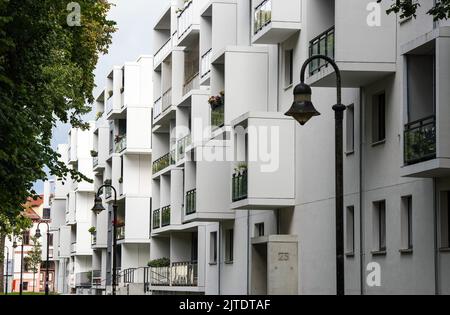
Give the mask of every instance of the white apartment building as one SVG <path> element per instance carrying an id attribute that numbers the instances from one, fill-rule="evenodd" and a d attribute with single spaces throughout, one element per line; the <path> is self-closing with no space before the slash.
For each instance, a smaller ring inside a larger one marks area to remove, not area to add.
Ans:
<path id="1" fill-rule="evenodd" d="M 401 20 L 394 15 L 385 15 L 389 2 L 379 7 L 371 1 L 351 0 L 171 0 L 154 26 L 154 74 L 153 148 L 151 260 L 166 258 L 171 261 L 150 268 L 150 291 L 154 294 L 332 294 L 336 292 L 334 163 L 334 114 L 330 106 L 336 103 L 335 77 L 331 67 L 320 61 L 307 67 L 307 83 L 313 86 L 313 102 L 322 115 L 302 127 L 284 115 L 292 104 L 293 87 L 298 83 L 303 62 L 313 54 L 325 54 L 334 59 L 342 71 L 344 104 L 348 106 L 345 116 L 345 241 L 346 245 L 345 274 L 346 294 L 450 294 L 449 270 L 449 175 L 447 138 L 450 130 L 447 112 L 450 98 L 450 25 L 449 21 L 435 22 L 427 13 L 435 1 L 421 1 L 417 19 Z M 373 266 L 380 267 L 380 283 L 373 286 L 365 277 Z M 223 160 L 204 158 L 222 154 Z"/>
<path id="2" fill-rule="evenodd" d="M 136 290 L 143 294 L 144 267 L 146 267 L 150 256 L 150 221 L 152 189 L 151 185 L 152 133 L 152 106 L 153 94 L 152 75 L 153 57 L 141 55 L 136 62 L 128 62 L 121 66 L 115 66 L 107 77 L 105 90 L 97 98 L 96 106 L 98 114 L 94 135 L 94 167 L 96 192 L 105 182 L 110 184 L 116 189 L 117 197 L 111 188 L 104 188 L 102 196 L 107 210 L 97 216 L 92 214 L 93 225 L 96 229 L 93 260 L 93 288 L 97 290 L 96 294 L 103 294 L 105 290 L 109 291 L 112 280 L 112 255 L 116 254 L 120 288 L 128 292 L 130 284 L 125 288 L 125 275 L 133 271 L 136 279 L 142 279 Z M 117 248 L 112 251 L 112 225 L 108 223 L 113 221 L 112 206 L 116 197 L 118 205 L 117 222 Z"/>

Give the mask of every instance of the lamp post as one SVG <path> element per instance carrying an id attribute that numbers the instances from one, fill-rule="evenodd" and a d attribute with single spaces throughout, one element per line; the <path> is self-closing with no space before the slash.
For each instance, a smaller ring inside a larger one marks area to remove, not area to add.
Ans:
<path id="1" fill-rule="evenodd" d="M 38 224 L 35 235 L 36 238 L 40 238 L 42 236 L 41 233 L 40 228 L 39 228 L 41 223 L 45 223 L 47 226 L 47 235 L 46 254 L 46 269 L 45 288 L 45 295 L 49 295 L 49 267 L 50 263 L 49 259 L 50 239 L 50 230 L 48 222 L 44 221 L 42 221 L 38 223 Z"/>
<path id="2" fill-rule="evenodd" d="M 113 220 L 112 224 L 113 228 L 113 233 L 112 237 L 113 243 L 112 272 L 112 295 L 116 295 L 117 277 L 116 272 L 117 274 L 116 258 L 117 236 L 116 232 L 117 224 L 117 212 L 118 208 L 117 199 L 117 192 L 115 188 L 110 184 L 104 184 L 99 188 L 94 201 L 94 205 L 92 211 L 97 215 L 98 215 L 105 210 L 102 200 L 101 195 L 102 190 L 107 187 L 111 188 L 114 192 L 113 215 Z"/>
<path id="3" fill-rule="evenodd" d="M 315 108 L 311 101 L 312 90 L 305 82 L 305 74 L 307 66 L 313 61 L 317 59 L 322 59 L 328 62 L 335 70 L 337 81 L 336 85 L 337 89 L 337 104 L 332 107 L 335 113 L 335 158 L 336 174 L 335 179 L 336 201 L 336 274 L 337 296 L 345 295 L 344 258 L 344 208 L 343 185 L 343 114 L 346 108 L 341 102 L 342 89 L 341 84 L 341 76 L 339 68 L 332 58 L 322 55 L 318 55 L 308 58 L 304 63 L 301 70 L 301 83 L 294 88 L 294 103 L 286 115 L 292 117 L 296 120 L 303 126 L 312 118 L 321 114 Z"/>
<path id="4" fill-rule="evenodd" d="M 9 247 L 6 246 L 7 253 L 6 260 L 6 278 L 5 291 L 5 295 L 8 295 L 8 289 L 9 273 L 9 256 L 10 254 Z"/>

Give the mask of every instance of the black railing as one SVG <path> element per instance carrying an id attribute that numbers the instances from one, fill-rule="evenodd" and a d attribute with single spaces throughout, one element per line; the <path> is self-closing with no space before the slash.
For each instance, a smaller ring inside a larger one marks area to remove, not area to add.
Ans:
<path id="1" fill-rule="evenodd" d="M 131 284 L 135 283 L 135 274 L 136 268 L 130 268 L 125 270 L 124 269 L 123 276 L 123 280 L 125 284 Z"/>
<path id="2" fill-rule="evenodd" d="M 309 56 L 311 57 L 317 55 L 324 55 L 334 60 L 335 54 L 335 26 L 329 29 L 310 41 L 309 46 Z M 329 64 L 322 59 L 316 59 L 311 62 L 309 68 L 310 75 L 313 75 L 318 72 L 324 67 L 325 67 Z"/>
<path id="3" fill-rule="evenodd" d="M 196 213 L 196 189 L 194 189 L 192 190 L 187 192 L 186 197 L 186 215 L 190 215 Z"/>
<path id="4" fill-rule="evenodd" d="M 436 158 L 436 116 L 431 116 L 407 124 L 405 125 L 404 136 L 404 161 L 406 165 L 414 164 Z"/>
<path id="5" fill-rule="evenodd" d="M 248 171 L 246 170 L 236 174 L 234 174 L 232 180 L 232 201 L 235 202 L 242 200 L 244 200 L 248 198 Z"/>
<path id="6" fill-rule="evenodd" d="M 153 169 L 153 174 L 155 174 L 165 169 L 171 165 L 170 157 L 170 153 L 168 153 L 155 161 L 153 164 L 152 171 Z"/>
<path id="7" fill-rule="evenodd" d="M 164 227 L 169 226 L 171 222 L 171 207 L 169 206 L 165 206 L 167 207 L 162 208 L 161 215 L 161 226 Z"/>
<path id="8" fill-rule="evenodd" d="M 270 0 L 265 0 L 259 5 L 255 8 L 254 15 L 254 34 L 256 34 L 266 26 L 271 23 L 272 19 L 272 1 Z"/>
<path id="9" fill-rule="evenodd" d="M 161 227 L 161 223 L 160 210 L 158 209 L 153 211 L 153 216 L 152 223 L 153 229 L 159 229 Z"/>

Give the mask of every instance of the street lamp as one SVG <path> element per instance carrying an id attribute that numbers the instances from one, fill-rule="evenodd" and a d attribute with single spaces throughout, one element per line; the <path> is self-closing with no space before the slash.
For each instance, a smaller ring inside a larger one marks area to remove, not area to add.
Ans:
<path id="1" fill-rule="evenodd" d="M 10 251 L 8 246 L 6 246 L 7 253 L 6 260 L 6 278 L 5 291 L 5 295 L 8 295 L 8 290 L 9 274 L 9 259 Z"/>
<path id="2" fill-rule="evenodd" d="M 47 232 L 46 257 L 46 269 L 45 288 L 45 295 L 49 295 L 49 268 L 50 262 L 49 258 L 50 240 L 50 230 L 48 222 L 44 221 L 42 221 L 38 223 L 38 224 L 35 235 L 36 238 L 40 238 L 42 236 L 41 232 L 39 228 L 41 223 L 45 223 L 47 226 Z"/>
<path id="3" fill-rule="evenodd" d="M 103 188 L 107 188 L 107 187 L 111 188 L 114 192 L 113 215 L 113 223 L 112 221 L 113 229 L 113 233 L 112 238 L 113 242 L 112 273 L 112 295 L 116 295 L 117 276 L 116 275 L 117 271 L 116 268 L 116 258 L 117 236 L 116 232 L 117 224 L 117 212 L 118 208 L 117 199 L 117 192 L 115 188 L 110 184 L 105 184 L 99 188 L 97 193 L 95 197 L 94 204 L 92 211 L 98 216 L 102 211 L 106 210 L 103 205 L 101 195 Z"/>
<path id="4" fill-rule="evenodd" d="M 335 178 L 336 200 L 336 272 L 337 296 L 345 295 L 344 258 L 344 209 L 343 186 L 343 114 L 346 108 L 341 102 L 342 89 L 341 84 L 341 76 L 339 68 L 332 58 L 322 55 L 316 55 L 306 60 L 301 69 L 301 83 L 294 88 L 294 103 L 286 115 L 292 117 L 302 125 L 304 125 L 312 118 L 321 114 L 315 108 L 311 101 L 312 90 L 305 82 L 305 74 L 307 66 L 313 61 L 317 59 L 323 59 L 329 63 L 335 70 L 337 82 L 337 104 L 332 107 L 335 113 L 335 156 L 336 174 Z"/>

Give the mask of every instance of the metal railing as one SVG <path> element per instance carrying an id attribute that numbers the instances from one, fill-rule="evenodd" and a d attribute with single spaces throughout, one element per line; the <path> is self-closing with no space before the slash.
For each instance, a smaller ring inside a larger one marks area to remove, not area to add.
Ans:
<path id="1" fill-rule="evenodd" d="M 311 57 L 317 55 L 324 55 L 334 60 L 335 52 L 335 26 L 327 30 L 321 34 L 310 41 L 309 46 L 309 56 Z M 321 59 L 316 59 L 311 62 L 309 67 L 309 71 L 310 75 L 312 75 L 320 71 L 322 68 L 327 66 L 329 64 L 325 60 Z"/>
<path id="2" fill-rule="evenodd" d="M 436 118 L 434 115 L 407 124 L 405 125 L 404 134 L 404 161 L 406 165 L 410 165 L 436 158 Z"/>
<path id="3" fill-rule="evenodd" d="M 232 181 L 232 201 L 234 202 L 247 199 L 248 197 L 248 171 L 246 170 L 238 174 L 233 174 Z"/>
<path id="4" fill-rule="evenodd" d="M 155 68 L 157 64 L 158 65 L 164 60 L 165 56 L 169 53 L 172 48 L 172 38 L 169 38 L 164 44 L 154 55 L 154 66 Z"/>
<path id="5" fill-rule="evenodd" d="M 185 95 L 189 93 L 191 91 L 197 89 L 199 89 L 199 73 L 196 73 L 188 79 L 185 83 L 183 87 L 183 95 Z"/>
<path id="6" fill-rule="evenodd" d="M 125 225 L 120 225 L 116 227 L 116 239 L 119 240 L 124 240 L 125 238 Z"/>
<path id="7" fill-rule="evenodd" d="M 75 286 L 78 287 L 90 288 L 92 285 L 92 271 L 88 271 L 90 272 L 85 272 L 77 273 L 75 276 Z"/>
<path id="8" fill-rule="evenodd" d="M 271 23 L 272 19 L 272 1 L 270 0 L 266 0 L 256 7 L 254 13 L 254 34 L 256 34 L 261 31 L 264 27 Z"/>
<path id="9" fill-rule="evenodd" d="M 186 215 L 190 215 L 196 213 L 196 189 L 194 189 L 192 190 L 187 192 L 186 195 Z"/>
<path id="10" fill-rule="evenodd" d="M 169 226 L 171 223 L 171 206 L 167 206 L 163 208 L 162 207 L 161 216 L 161 226 L 164 227 Z"/>
<path id="11" fill-rule="evenodd" d="M 175 165 L 177 161 L 177 154 L 175 149 L 172 149 L 169 154 L 170 155 L 169 160 L 170 165 Z"/>
<path id="12" fill-rule="evenodd" d="M 198 285 L 198 264 L 194 262 L 177 262 L 179 263 L 174 263 L 169 267 L 158 267 L 150 268 L 151 277 L 150 281 L 152 286 L 165 286 L 194 287 Z"/>
<path id="13" fill-rule="evenodd" d="M 211 72 L 211 62 L 212 48 L 202 55 L 201 60 L 201 78 L 205 77 L 207 75 Z"/>
<path id="14" fill-rule="evenodd" d="M 136 268 L 130 268 L 123 271 L 123 283 L 128 284 L 136 283 L 135 282 L 135 274 Z"/>
<path id="15" fill-rule="evenodd" d="M 154 268 L 150 268 L 151 277 L 150 282 L 152 286 L 170 286 L 170 267 L 152 267 Z"/>
<path id="16" fill-rule="evenodd" d="M 93 167 L 96 168 L 99 164 L 99 160 L 98 155 L 97 157 L 93 157 Z"/>
<path id="17" fill-rule="evenodd" d="M 102 282 L 102 271 L 100 270 L 93 270 L 92 273 L 92 286 L 101 286 Z"/>
<path id="18" fill-rule="evenodd" d="M 214 129 L 220 128 L 224 126 L 225 119 L 224 112 L 224 105 L 222 104 L 211 111 L 211 125 L 213 128 Z"/>
<path id="19" fill-rule="evenodd" d="M 153 211 L 152 222 L 152 228 L 155 229 L 159 229 L 161 226 L 161 222 L 160 209 L 157 209 Z"/>
<path id="20" fill-rule="evenodd" d="M 173 105 L 172 102 L 172 87 L 165 92 L 163 93 L 162 100 L 162 112 L 164 113 L 169 107 Z"/>
<path id="21" fill-rule="evenodd" d="M 190 29 L 193 24 L 193 13 L 194 15 L 192 1 L 189 1 L 181 12 L 179 13 L 178 18 L 177 30 L 178 32 L 178 38 L 180 38 Z"/>
<path id="22" fill-rule="evenodd" d="M 152 169 L 154 175 L 155 174 L 165 169 L 171 165 L 170 156 L 172 155 L 169 153 L 154 161 Z"/>
<path id="23" fill-rule="evenodd" d="M 191 145 L 192 144 L 192 140 L 191 135 L 188 135 L 177 141 L 177 161 L 184 159 L 186 152 L 187 147 Z"/>
<path id="24" fill-rule="evenodd" d="M 115 142 L 115 153 L 120 153 L 127 149 L 127 139 L 126 135 L 121 135 L 117 142 Z"/>
<path id="25" fill-rule="evenodd" d="M 162 113 L 162 97 L 160 97 L 155 101 L 154 105 L 153 112 L 154 119 L 158 118 Z"/>

